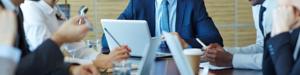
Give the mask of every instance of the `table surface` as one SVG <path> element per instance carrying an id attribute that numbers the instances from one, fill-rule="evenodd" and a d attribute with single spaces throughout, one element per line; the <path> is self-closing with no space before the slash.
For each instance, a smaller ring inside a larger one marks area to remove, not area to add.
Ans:
<path id="1" fill-rule="evenodd" d="M 174 58 L 158 58 L 160 59 L 156 59 L 155 67 L 154 71 L 155 73 L 153 74 L 158 75 L 180 75 L 179 71 L 174 60 L 172 59 Z M 262 71 L 261 70 L 257 70 L 241 69 L 225 69 L 223 70 L 210 70 L 208 74 L 209 75 L 262 75 Z M 139 58 L 130 58 L 130 60 L 138 60 L 139 62 Z M 199 70 L 199 75 L 201 74 L 202 69 Z"/>

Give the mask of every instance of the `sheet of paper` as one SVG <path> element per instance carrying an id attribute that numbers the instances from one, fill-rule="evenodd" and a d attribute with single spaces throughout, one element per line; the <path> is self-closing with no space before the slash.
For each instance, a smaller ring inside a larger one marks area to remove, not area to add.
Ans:
<path id="1" fill-rule="evenodd" d="M 205 65 L 204 64 L 203 69 L 201 73 L 201 75 L 208 75 L 209 71 L 209 65 Z"/>
<path id="2" fill-rule="evenodd" d="M 202 68 L 206 68 L 204 67 L 208 66 L 210 70 L 219 70 L 228 69 L 232 67 L 220 67 L 212 65 L 208 62 L 203 62 L 205 63 L 200 63 L 199 67 Z"/>

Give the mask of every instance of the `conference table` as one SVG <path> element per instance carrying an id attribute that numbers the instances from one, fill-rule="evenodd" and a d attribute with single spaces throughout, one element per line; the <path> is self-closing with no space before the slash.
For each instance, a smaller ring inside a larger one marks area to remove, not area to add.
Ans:
<path id="1" fill-rule="evenodd" d="M 168 57 L 164 58 L 157 58 L 154 66 L 155 66 L 154 70 L 155 70 L 153 74 L 156 75 L 180 75 L 179 71 L 173 58 L 171 57 Z M 262 71 L 261 70 L 257 70 L 243 69 L 224 69 L 222 70 L 210 70 L 208 73 L 208 75 L 262 75 Z M 128 59 L 131 60 L 140 61 L 140 58 L 132 58 Z M 200 69 L 198 74 L 200 75 L 202 71 L 202 69 Z M 133 72 L 132 74 L 134 74 Z"/>

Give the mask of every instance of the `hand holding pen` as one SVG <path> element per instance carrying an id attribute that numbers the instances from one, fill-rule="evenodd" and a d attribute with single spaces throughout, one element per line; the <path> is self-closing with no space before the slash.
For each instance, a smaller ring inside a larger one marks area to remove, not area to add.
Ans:
<path id="1" fill-rule="evenodd" d="M 109 32 L 107 28 L 104 28 L 104 30 L 108 35 L 109 36 L 113 39 L 113 40 L 119 47 L 117 49 L 119 48 L 126 49 L 128 52 L 125 54 L 130 55 L 129 52 L 131 52 L 131 50 L 127 45 L 123 46 L 119 43 L 113 35 Z"/>

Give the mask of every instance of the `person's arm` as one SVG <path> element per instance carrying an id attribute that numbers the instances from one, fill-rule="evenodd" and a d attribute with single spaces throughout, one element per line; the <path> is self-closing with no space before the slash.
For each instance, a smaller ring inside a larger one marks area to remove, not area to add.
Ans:
<path id="1" fill-rule="evenodd" d="M 59 45 L 58 45 L 52 40 L 49 39 L 44 42 L 32 53 L 28 55 L 21 59 L 21 60 L 18 66 L 16 73 L 16 75 L 32 75 L 36 74 L 38 75 L 42 75 L 52 72 L 50 71 L 54 71 L 58 68 L 62 66 L 66 69 L 64 70 L 68 70 L 69 66 L 67 65 L 63 66 L 64 62 L 64 57 L 61 51 L 60 50 Z M 62 71 L 62 73 L 60 74 L 69 75 L 69 71 Z"/>
<path id="2" fill-rule="evenodd" d="M 254 44 L 244 47 L 237 47 L 229 48 L 225 48 L 225 50 L 233 55 L 233 58 L 232 63 L 234 68 L 250 69 L 254 69 L 258 70 L 262 69 L 263 52 L 263 44 L 257 43 L 255 44 Z M 261 41 L 263 41 L 262 39 Z M 246 59 L 248 60 L 245 60 Z M 241 61 L 242 60 L 244 61 Z"/>
<path id="3" fill-rule="evenodd" d="M 22 5 L 21 4 L 21 8 L 23 12 L 24 20 L 24 31 L 26 35 L 26 38 L 30 47 L 30 50 L 33 51 L 41 44 L 42 44 L 42 42 L 51 37 L 51 31 L 50 33 L 49 29 L 45 23 L 47 20 L 41 9 L 34 4 L 29 2 Z M 36 16 L 32 16 L 33 13 Z"/>
<path id="4" fill-rule="evenodd" d="M 263 53 L 263 43 L 259 43 L 259 45 L 257 42 L 256 44 L 252 44 L 244 47 L 225 47 L 225 50 L 230 53 L 232 54 L 236 54 L 240 53 L 241 54 L 246 54 L 244 53 L 248 54 L 259 53 Z"/>
<path id="5" fill-rule="evenodd" d="M 237 53 L 238 54 L 233 54 L 233 58 L 232 63 L 234 68 L 245 69 L 250 69 L 261 70 L 262 68 L 263 53 L 246 54 L 241 54 Z"/>
<path id="6" fill-rule="evenodd" d="M 257 37 L 256 44 L 254 44 L 247 46 L 243 47 L 239 47 L 225 48 L 225 50 L 233 55 L 232 63 L 234 68 L 250 69 L 254 69 L 258 70 L 262 69 L 263 52 L 264 49 L 263 48 L 264 37 L 263 37 L 261 32 L 257 31 Z M 248 60 L 245 60 L 246 59 Z M 241 61 L 242 60 L 244 61 Z"/>
<path id="7" fill-rule="evenodd" d="M 193 17 L 192 15 L 193 21 L 192 27 L 195 28 L 191 30 L 194 30 L 196 33 L 196 37 L 199 38 L 207 45 L 211 43 L 217 43 L 223 46 L 223 40 L 220 34 L 213 21 L 209 16 L 206 10 L 206 8 L 203 0 L 193 0 L 195 1 L 194 8 Z M 192 47 L 201 48 L 203 47 L 194 39 L 192 39 L 187 41 Z"/>
<path id="8" fill-rule="evenodd" d="M 293 45 L 290 43 L 291 36 L 289 32 L 284 32 L 286 33 L 282 33 L 273 37 L 269 40 L 268 39 L 266 47 L 268 47 L 268 50 L 270 54 L 270 56 L 274 64 L 276 72 L 279 75 L 289 75 L 291 70 L 292 70 L 294 63 L 293 55 L 292 51 L 293 51 L 291 46 Z"/>
<path id="9" fill-rule="evenodd" d="M 136 12 L 132 10 L 136 9 L 134 8 L 136 7 L 132 5 L 136 2 L 133 2 L 137 0 L 130 0 L 125 10 L 119 15 L 118 19 L 132 19 L 135 17 L 132 15 L 136 15 L 132 12 Z"/>
<path id="10" fill-rule="evenodd" d="M 274 66 L 275 66 L 271 58 L 270 53 L 268 50 L 267 43 L 266 43 L 268 39 L 269 41 L 271 34 L 270 32 L 269 35 L 268 33 L 264 41 L 265 42 L 264 45 L 263 60 L 262 64 L 263 68 L 262 66 L 263 75 L 278 75 L 275 73 L 275 69 Z"/>
<path id="11" fill-rule="evenodd" d="M 88 30 L 89 29 L 85 26 L 87 25 L 78 25 L 77 23 L 80 18 L 81 17 L 75 17 L 66 22 L 55 32 L 51 38 L 43 42 L 33 53 L 29 54 L 22 59 L 17 69 L 16 75 L 30 75 L 34 74 L 41 75 L 52 73 L 58 73 L 64 75 L 69 75 L 70 73 L 70 66 L 75 67 L 77 67 L 69 64 L 64 64 L 64 57 L 61 51 L 60 50 L 60 46 L 64 43 L 76 42 L 81 40 L 87 34 Z M 60 68 L 61 70 L 56 70 Z M 73 74 L 73 70 L 71 70 L 72 72 Z"/>

